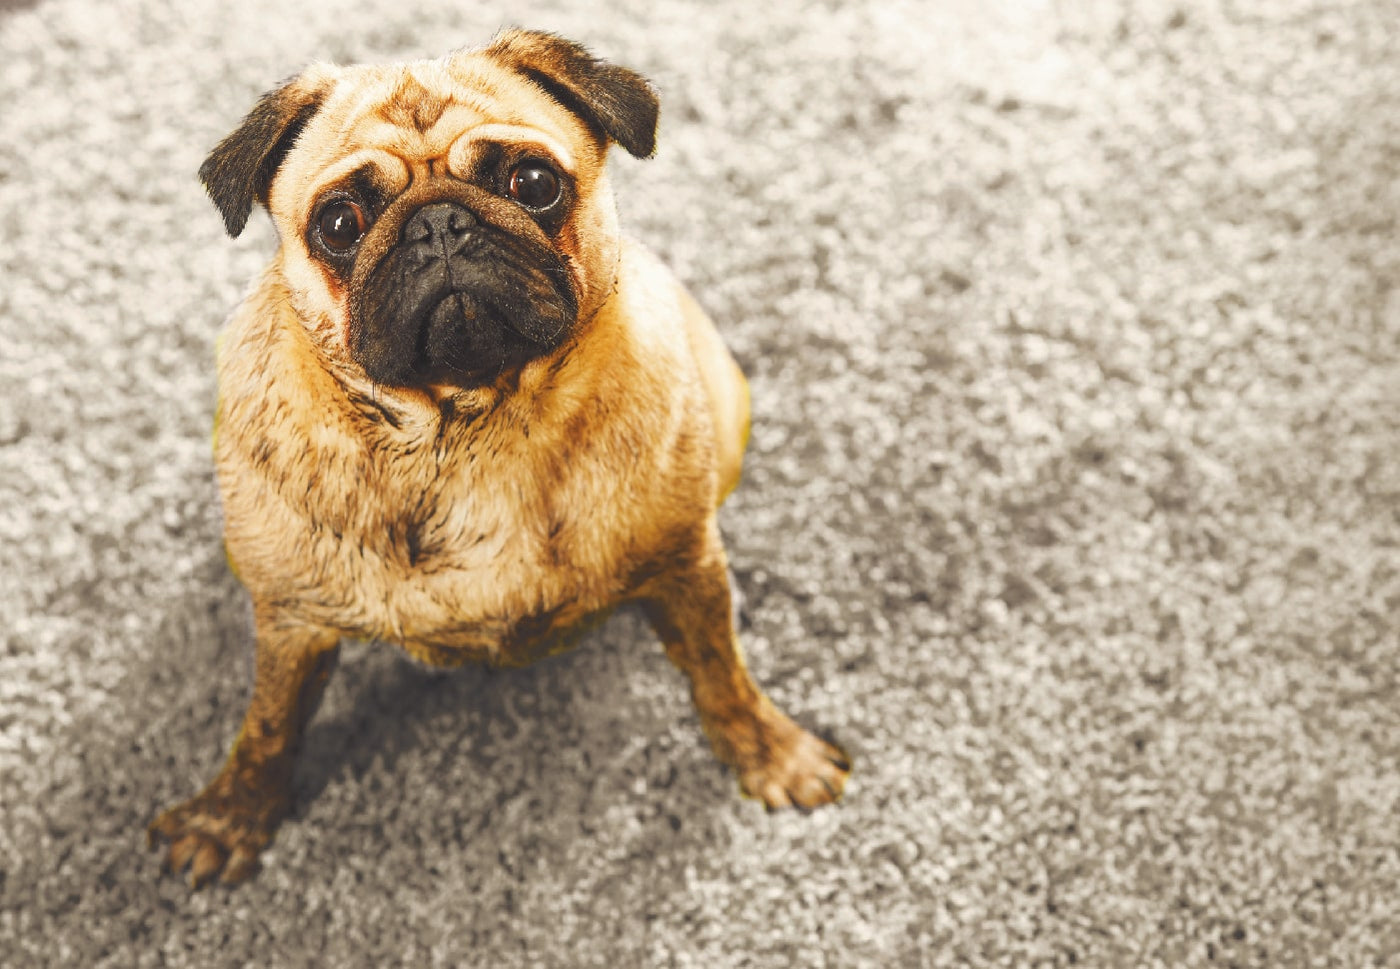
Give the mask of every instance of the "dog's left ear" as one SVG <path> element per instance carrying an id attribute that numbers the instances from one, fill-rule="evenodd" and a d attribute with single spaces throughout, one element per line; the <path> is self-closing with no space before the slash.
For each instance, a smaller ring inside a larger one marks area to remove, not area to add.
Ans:
<path id="1" fill-rule="evenodd" d="M 498 34 L 484 52 L 498 60 L 502 65 L 524 74 L 584 121 L 601 136 L 614 140 L 636 158 L 650 157 L 655 152 L 659 105 L 655 91 L 643 76 L 631 70 L 596 58 L 583 46 L 548 32 L 509 29 Z"/>
<path id="2" fill-rule="evenodd" d="M 230 236 L 237 237 L 244 228 L 255 201 L 266 206 L 272 180 L 299 134 L 324 101 L 329 85 L 325 79 L 309 73 L 292 79 L 261 97 L 237 128 L 216 146 L 200 167 L 199 176 L 220 213 Z"/>

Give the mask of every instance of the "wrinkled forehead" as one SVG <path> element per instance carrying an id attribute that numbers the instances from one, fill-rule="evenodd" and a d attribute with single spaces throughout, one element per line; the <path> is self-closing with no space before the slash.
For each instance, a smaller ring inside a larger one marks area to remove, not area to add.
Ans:
<path id="1" fill-rule="evenodd" d="M 495 145 L 524 145 L 548 155 L 570 174 L 590 162 L 578 154 L 592 152 L 595 144 L 585 124 L 526 77 L 481 55 L 461 54 L 450 58 L 385 67 L 359 66 L 340 69 L 336 83 L 299 141 L 311 149 L 288 158 L 293 184 L 321 183 L 370 163 L 391 182 L 405 187 L 416 169 L 436 163 L 452 171 L 469 171 L 475 156 Z"/>

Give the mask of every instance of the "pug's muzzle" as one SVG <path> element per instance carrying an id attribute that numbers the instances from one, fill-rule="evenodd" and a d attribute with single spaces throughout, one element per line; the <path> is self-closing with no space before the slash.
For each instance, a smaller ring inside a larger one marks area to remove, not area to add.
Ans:
<path id="1" fill-rule="evenodd" d="M 507 231 L 456 199 L 438 199 L 403 213 L 397 236 L 380 256 L 363 252 L 351 285 L 352 332 L 351 353 L 372 379 L 383 384 L 408 385 L 443 377 L 464 385 L 489 382 L 502 372 L 556 349 L 568 337 L 578 309 L 567 268 L 554 250 L 531 238 Z"/>

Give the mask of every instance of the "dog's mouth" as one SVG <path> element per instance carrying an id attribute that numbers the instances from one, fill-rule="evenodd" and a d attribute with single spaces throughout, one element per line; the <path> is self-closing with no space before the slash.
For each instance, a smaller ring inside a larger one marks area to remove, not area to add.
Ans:
<path id="1" fill-rule="evenodd" d="M 493 226 L 456 201 L 439 201 L 422 206 L 405 220 L 397 240 L 365 274 L 352 295 L 351 353 L 370 378 L 382 384 L 405 385 L 446 378 L 462 385 L 481 384 L 562 345 L 578 312 L 566 265 L 551 248 Z"/>

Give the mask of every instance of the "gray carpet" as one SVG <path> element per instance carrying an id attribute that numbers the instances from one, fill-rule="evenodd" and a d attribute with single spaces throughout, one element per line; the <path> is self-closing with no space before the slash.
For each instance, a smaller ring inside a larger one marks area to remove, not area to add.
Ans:
<path id="1" fill-rule="evenodd" d="M 1400 81 L 1400 8 L 1391 0 L 1185 3 L 911 0 L 456 4 L 353 2 L 288 14 L 282 2 L 25 0 L 0 15 L 0 966 L 79 966 L 1341 966 L 1400 965 Z M 744 482 L 722 517 L 751 618 L 745 639 L 755 675 L 798 720 L 834 734 L 856 759 L 846 802 L 811 815 L 773 814 L 744 799 L 706 749 L 682 681 L 636 615 L 620 615 L 573 653 L 521 672 L 434 675 L 376 644 L 350 645 L 312 731 L 297 780 L 297 807 L 251 885 L 192 893 L 144 850 L 143 827 L 159 808 L 196 792 L 221 764 L 246 702 L 250 662 L 246 605 L 223 560 L 209 446 L 215 333 L 274 243 L 265 219 L 231 243 L 192 173 L 259 92 L 308 61 L 420 56 L 483 40 L 508 21 L 558 30 L 654 77 L 664 99 L 659 157 L 614 160 L 624 221 L 688 280 L 752 377 L 756 422 Z"/>

